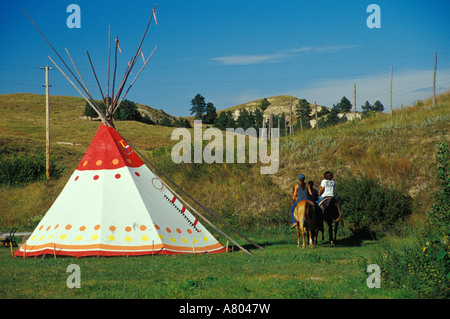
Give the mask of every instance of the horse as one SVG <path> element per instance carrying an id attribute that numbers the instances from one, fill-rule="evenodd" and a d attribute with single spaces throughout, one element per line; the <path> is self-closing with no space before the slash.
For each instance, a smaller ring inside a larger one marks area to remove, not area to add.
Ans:
<path id="1" fill-rule="evenodd" d="M 302 244 L 302 248 L 305 248 L 305 244 L 306 242 L 305 237 L 308 236 L 309 238 L 309 247 L 311 248 L 315 245 L 313 240 L 316 236 L 317 220 L 318 214 L 317 216 L 316 208 L 313 202 L 308 200 L 300 200 L 294 210 L 294 218 L 297 222 L 295 226 L 297 231 L 297 239 L 298 237 L 297 247 L 300 247 L 300 232 L 301 230 L 303 240 Z"/>
<path id="2" fill-rule="evenodd" d="M 328 226 L 329 236 L 329 241 L 332 246 L 335 246 L 334 241 L 336 240 L 338 227 L 340 218 L 342 217 L 341 204 L 339 197 L 333 197 L 324 197 L 319 204 L 320 209 L 322 210 L 323 218 L 326 222 Z M 334 229 L 334 234 L 333 232 Z"/>

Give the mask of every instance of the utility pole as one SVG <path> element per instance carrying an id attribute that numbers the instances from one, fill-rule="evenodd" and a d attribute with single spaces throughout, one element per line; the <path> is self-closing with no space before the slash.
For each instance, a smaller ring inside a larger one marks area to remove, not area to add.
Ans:
<path id="1" fill-rule="evenodd" d="M 435 106 L 435 90 L 436 78 L 437 62 L 437 51 L 435 51 L 434 62 L 435 62 L 434 66 L 434 70 L 433 85 L 433 106 Z"/>
<path id="2" fill-rule="evenodd" d="M 393 68 L 391 65 L 390 81 L 390 111 L 391 115 L 393 111 L 392 108 L 392 84 L 393 72 Z"/>
<path id="3" fill-rule="evenodd" d="M 45 69 L 46 86 L 46 176 L 48 181 L 50 178 L 50 129 L 49 124 L 50 126 L 49 113 L 49 86 L 50 88 L 49 81 L 49 70 L 53 70 L 53 68 L 52 68 L 47 65 L 46 67 L 40 67 L 40 69 Z"/>
<path id="4" fill-rule="evenodd" d="M 290 128 L 289 132 L 290 130 L 290 135 L 293 135 L 293 127 L 292 120 L 293 122 L 292 111 L 292 98 L 291 96 L 290 103 Z"/>
<path id="5" fill-rule="evenodd" d="M 315 110 L 316 126 L 316 130 L 317 130 L 319 129 L 318 118 L 317 106 L 316 101 L 314 102 Z"/>

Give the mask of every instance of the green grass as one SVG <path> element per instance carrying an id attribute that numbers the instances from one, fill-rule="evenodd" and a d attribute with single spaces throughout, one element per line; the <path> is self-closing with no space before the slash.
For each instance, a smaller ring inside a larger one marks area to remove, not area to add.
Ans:
<path id="1" fill-rule="evenodd" d="M 324 242 L 314 248 L 297 248 L 295 230 L 286 233 L 256 234 L 254 239 L 264 243 L 265 250 L 252 249 L 253 257 L 240 251 L 222 254 L 197 255 L 157 256 L 103 258 L 59 258 L 54 260 L 52 256 L 45 258 L 32 258 L 26 259 L 9 257 L 9 248 L 0 248 L 0 259 L 2 266 L 0 277 L 0 286 L 9 288 L 0 290 L 0 298 L 56 298 L 115 298 L 188 299 L 274 299 L 347 298 L 358 299 L 415 297 L 414 292 L 390 287 L 383 282 L 380 289 L 369 289 L 366 284 L 367 276 L 367 265 L 373 263 L 374 254 L 381 243 L 374 241 L 366 241 L 347 239 L 339 241 L 337 247 L 331 247 Z M 81 271 L 81 289 L 69 289 L 65 283 L 70 274 L 65 272 L 70 264 L 77 264 Z"/>

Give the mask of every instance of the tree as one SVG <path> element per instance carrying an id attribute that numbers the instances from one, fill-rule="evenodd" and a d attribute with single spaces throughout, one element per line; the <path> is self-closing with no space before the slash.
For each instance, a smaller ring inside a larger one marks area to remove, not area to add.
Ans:
<path id="1" fill-rule="evenodd" d="M 201 94 L 197 94 L 191 101 L 191 107 L 190 109 L 191 115 L 195 114 L 195 119 L 202 119 L 202 117 L 206 110 L 206 104 L 205 99 Z"/>
<path id="2" fill-rule="evenodd" d="M 295 113 L 299 120 L 301 124 L 301 127 L 310 128 L 311 112 L 311 106 L 309 102 L 305 99 L 300 99 L 295 109 Z"/>
<path id="3" fill-rule="evenodd" d="M 92 108 L 88 102 L 86 102 L 85 106 L 84 115 L 92 118 L 96 118 L 98 117 L 98 113 Z"/>
<path id="4" fill-rule="evenodd" d="M 137 105 L 133 102 L 126 99 L 120 103 L 120 105 L 118 109 L 114 114 L 113 119 L 116 120 L 132 120 L 141 122 L 142 120 L 142 116 L 138 110 L 138 109 Z"/>
<path id="5" fill-rule="evenodd" d="M 372 111 L 372 105 L 368 102 L 370 101 L 366 101 L 361 107 L 363 111 L 363 114 L 367 114 L 368 112 Z"/>
<path id="6" fill-rule="evenodd" d="M 255 127 L 259 132 L 259 128 L 262 128 L 263 118 L 263 113 L 262 113 L 260 108 L 256 108 L 253 112 L 254 119 L 255 123 Z"/>
<path id="7" fill-rule="evenodd" d="M 259 106 L 262 111 L 265 111 L 268 107 L 270 104 L 270 102 L 266 99 L 268 98 L 264 98 L 261 102 Z"/>
<path id="8" fill-rule="evenodd" d="M 203 119 L 204 123 L 209 124 L 214 124 L 215 121 L 217 117 L 216 109 L 213 104 L 214 103 L 208 102 L 205 109 L 206 113 L 203 117 Z"/>
<path id="9" fill-rule="evenodd" d="M 336 112 L 341 113 L 350 112 L 351 111 L 352 105 L 350 101 L 344 96 L 341 100 L 340 102 L 332 106 L 338 111 Z"/>
<path id="10" fill-rule="evenodd" d="M 236 124 L 231 112 L 232 111 L 228 111 L 226 112 L 221 112 L 214 122 L 214 127 L 216 127 L 220 129 L 221 130 L 225 130 L 228 128 L 236 128 Z"/>
<path id="11" fill-rule="evenodd" d="M 98 113 L 92 108 L 88 102 L 86 102 L 85 106 L 84 115 L 93 118 L 98 118 Z M 105 113 L 105 106 L 103 102 L 96 102 L 96 104 L 103 113 Z"/>
<path id="12" fill-rule="evenodd" d="M 159 124 L 162 126 L 166 126 L 170 127 L 174 126 L 174 125 L 170 119 L 169 117 L 165 116 L 161 119 L 161 120 Z"/>
<path id="13" fill-rule="evenodd" d="M 380 114 L 383 110 L 384 112 L 384 107 L 382 103 L 378 100 L 373 104 L 373 110 L 376 112 L 380 112 Z"/>
<path id="14" fill-rule="evenodd" d="M 235 121 L 231 111 L 227 111 L 226 113 L 227 119 L 226 128 L 234 128 L 238 127 L 236 125 L 236 121 Z"/>
<path id="15" fill-rule="evenodd" d="M 215 119 L 214 124 L 215 127 L 221 130 L 226 130 L 228 121 L 227 112 L 221 112 L 217 118 Z"/>
<path id="16" fill-rule="evenodd" d="M 174 118 L 171 126 L 178 127 L 190 128 L 192 127 L 190 122 L 189 121 L 189 120 L 182 118 L 184 117 L 180 117 L 178 118 Z"/>
<path id="17" fill-rule="evenodd" d="M 237 127 L 243 128 L 245 130 L 250 127 L 254 125 L 254 123 L 251 123 L 249 113 L 245 108 L 243 109 L 241 109 L 237 120 Z"/>
<path id="18" fill-rule="evenodd" d="M 330 126 L 338 124 L 340 121 L 339 116 L 338 118 L 338 113 L 337 109 L 333 107 L 332 110 L 328 114 L 326 118 L 326 126 Z"/>
<path id="19" fill-rule="evenodd" d="M 384 107 L 382 103 L 378 100 L 372 105 L 367 101 L 366 101 L 364 105 L 361 106 L 363 111 L 362 117 L 365 118 L 366 118 L 376 113 L 381 113 L 384 109 Z"/>

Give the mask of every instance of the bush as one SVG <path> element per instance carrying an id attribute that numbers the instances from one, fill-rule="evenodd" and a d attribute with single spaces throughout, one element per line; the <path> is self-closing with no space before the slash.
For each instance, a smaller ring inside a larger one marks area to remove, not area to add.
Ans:
<path id="1" fill-rule="evenodd" d="M 337 195 L 341 197 L 342 205 L 343 217 L 353 234 L 358 235 L 364 234 L 383 235 L 388 232 L 396 230 L 398 225 L 411 213 L 412 207 L 412 198 L 391 187 L 386 187 L 382 186 L 379 180 L 371 179 L 350 179 L 352 180 L 341 181 L 336 190 Z"/>
<path id="2" fill-rule="evenodd" d="M 8 158 L 4 158 L 0 159 L 0 185 L 11 186 L 22 186 L 30 182 L 46 179 L 46 164 L 45 155 L 41 153 L 36 155 L 21 155 Z M 50 162 L 50 175 L 52 178 L 56 178 L 60 176 L 64 169 L 57 167 L 52 159 Z"/>
<path id="3" fill-rule="evenodd" d="M 408 245 L 390 245 L 383 249 L 377 262 L 382 270 L 382 276 L 389 284 L 400 287 L 410 289 L 422 297 L 431 298 L 441 298 L 448 299 L 450 295 L 450 279 L 449 240 L 450 234 L 450 217 L 449 213 L 450 203 L 450 152 L 447 144 L 443 143 L 438 145 L 439 149 L 437 156 L 438 166 L 438 174 L 440 189 L 434 197 L 435 201 L 427 217 L 425 226 L 422 233 L 414 234 Z"/>

